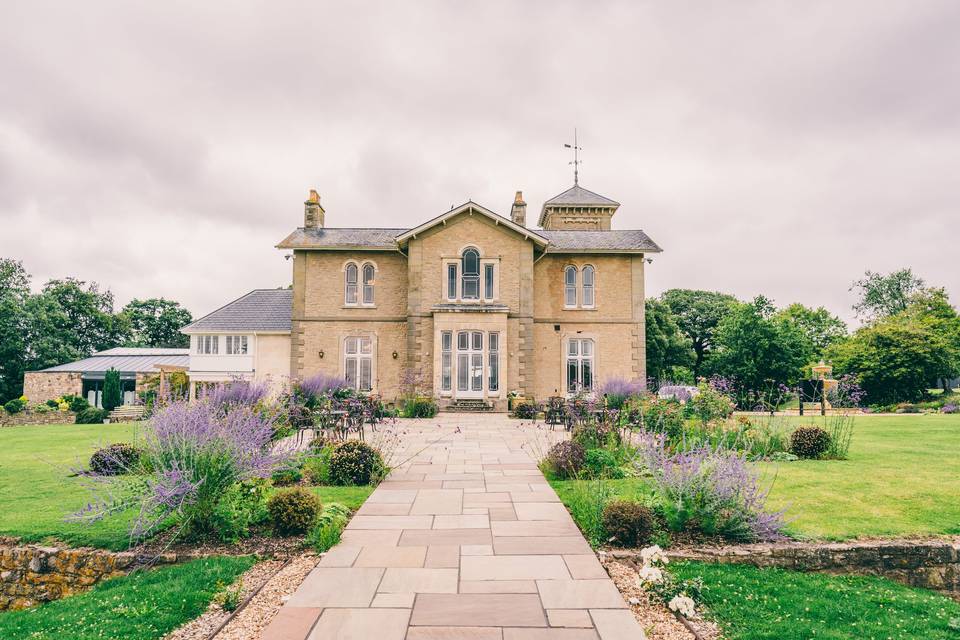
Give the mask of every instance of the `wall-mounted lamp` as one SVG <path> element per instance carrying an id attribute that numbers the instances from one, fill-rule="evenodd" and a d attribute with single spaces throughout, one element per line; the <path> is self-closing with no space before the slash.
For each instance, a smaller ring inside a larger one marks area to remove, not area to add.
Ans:
<path id="1" fill-rule="evenodd" d="M 398 359 L 399 355 L 397 351 L 395 349 L 392 353 L 392 358 L 394 359 Z"/>
<path id="2" fill-rule="evenodd" d="M 324 351 L 322 350 L 321 349 L 318 353 L 319 358 L 322 359 L 324 358 Z"/>
<path id="3" fill-rule="evenodd" d="M 653 260 L 652 258 L 646 258 L 646 262 L 649 264 L 652 264 Z"/>

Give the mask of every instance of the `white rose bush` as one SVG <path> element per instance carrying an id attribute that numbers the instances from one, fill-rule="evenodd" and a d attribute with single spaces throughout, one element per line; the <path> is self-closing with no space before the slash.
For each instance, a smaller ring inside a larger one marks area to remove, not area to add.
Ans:
<path id="1" fill-rule="evenodd" d="M 638 570 L 638 581 L 641 587 L 657 597 L 674 613 L 689 619 L 696 618 L 696 602 L 700 599 L 703 586 L 702 579 L 698 578 L 691 580 L 679 580 L 666 569 L 669 559 L 665 552 L 657 544 L 640 550 L 641 565 Z"/>

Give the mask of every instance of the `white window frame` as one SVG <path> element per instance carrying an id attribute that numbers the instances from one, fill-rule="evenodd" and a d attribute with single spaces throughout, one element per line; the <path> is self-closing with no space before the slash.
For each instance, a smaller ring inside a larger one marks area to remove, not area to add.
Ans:
<path id="1" fill-rule="evenodd" d="M 579 297 L 578 292 L 579 269 L 574 265 L 566 265 L 563 271 L 564 295 L 563 303 L 564 309 L 576 309 Z M 573 282 L 569 283 L 569 275 L 573 273 Z M 573 298 L 572 302 L 570 301 L 571 293 Z"/>
<path id="2" fill-rule="evenodd" d="M 441 299 L 447 302 L 455 303 L 459 302 L 468 303 L 487 303 L 499 300 L 500 296 L 499 276 L 500 272 L 500 258 L 485 258 L 479 248 L 471 245 L 464 248 L 458 258 L 448 257 L 441 261 L 442 268 L 441 279 Z M 464 276 L 462 270 L 463 254 L 471 249 L 478 252 L 479 260 L 477 281 L 478 291 L 478 298 L 463 298 Z M 492 269 L 492 278 L 491 287 L 487 287 L 487 269 Z"/>
<path id="3" fill-rule="evenodd" d="M 489 395 L 499 395 L 500 387 L 500 352 L 502 347 L 501 343 L 502 333 L 495 331 L 490 331 L 487 336 L 487 391 Z"/>
<path id="4" fill-rule="evenodd" d="M 205 335 L 197 335 L 196 354 L 199 355 L 219 355 L 219 336 L 217 335 L 203 334 Z"/>
<path id="5" fill-rule="evenodd" d="M 449 330 L 443 330 L 441 334 L 441 391 L 445 393 L 451 393 L 453 386 L 453 331 Z"/>
<path id="6" fill-rule="evenodd" d="M 592 309 L 596 307 L 596 269 L 592 264 L 582 265 L 580 270 L 581 288 L 581 308 Z M 588 282 L 588 273 L 589 275 L 589 285 Z"/>
<path id="7" fill-rule="evenodd" d="M 362 265 L 360 270 L 361 278 L 361 293 L 360 304 L 363 306 L 375 306 L 375 300 L 376 267 L 373 263 L 367 262 Z"/>
<path id="8" fill-rule="evenodd" d="M 359 301 L 359 266 L 353 262 L 348 262 L 344 268 L 344 305 L 349 306 L 357 306 Z"/>
<path id="9" fill-rule="evenodd" d="M 480 250 L 474 247 L 467 247 L 461 252 L 460 261 L 461 259 L 459 285 L 460 295 L 463 300 L 480 301 L 483 295 L 482 286 L 482 270 L 483 272 Z M 473 252 L 476 256 L 476 274 L 467 274 L 466 269 L 467 254 Z M 475 283 L 476 289 L 476 296 L 466 297 L 467 282 Z"/>
<path id="10" fill-rule="evenodd" d="M 247 335 L 228 335 L 226 338 L 226 354 L 234 356 L 243 356 L 249 354 L 249 343 Z"/>
<path id="11" fill-rule="evenodd" d="M 583 392 L 592 393 L 597 378 L 596 361 L 597 345 L 596 338 L 577 336 L 568 338 L 564 342 L 563 370 L 564 374 L 564 388 L 568 396 Z M 584 372 L 584 363 L 588 364 L 590 376 L 590 387 L 583 386 Z M 575 367 L 575 372 L 576 379 L 575 384 L 571 384 L 570 368 L 571 364 Z"/>
<path id="12" fill-rule="evenodd" d="M 374 356 L 375 349 L 373 336 L 367 335 L 351 335 L 343 338 L 343 352 L 342 365 L 343 377 L 357 392 L 372 392 L 375 385 Z M 352 366 L 353 371 L 352 376 L 348 370 Z M 369 380 L 364 380 L 365 375 L 369 376 Z"/>

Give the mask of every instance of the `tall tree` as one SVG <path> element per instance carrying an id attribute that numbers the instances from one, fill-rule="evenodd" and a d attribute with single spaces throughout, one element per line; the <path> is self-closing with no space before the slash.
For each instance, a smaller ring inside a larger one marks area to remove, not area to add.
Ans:
<path id="1" fill-rule="evenodd" d="M 794 303 L 778 312 L 776 316 L 793 324 L 800 330 L 810 343 L 814 359 L 821 358 L 826 348 L 847 336 L 847 326 L 839 317 L 832 315 L 825 307 L 811 308 L 798 303 Z"/>
<path id="2" fill-rule="evenodd" d="M 811 358 L 810 346 L 806 338 L 796 326 L 775 314 L 775 310 L 769 299 L 759 296 L 753 302 L 734 305 L 717 326 L 714 336 L 714 352 L 709 362 L 709 371 L 730 380 L 733 384 L 740 408 L 752 409 L 768 398 L 770 391 L 776 392 L 780 385 L 791 386 L 799 380 L 803 367 Z"/>
<path id="3" fill-rule="evenodd" d="M 30 297 L 26 306 L 27 362 L 29 369 L 43 368 L 89 355 L 94 352 L 121 345 L 126 342 L 129 334 L 129 322 L 125 316 L 113 314 L 113 294 L 109 291 L 101 292 L 97 283 L 87 283 L 71 278 L 60 280 L 50 280 L 39 294 Z"/>
<path id="4" fill-rule="evenodd" d="M 647 376 L 659 381 L 663 381 L 674 376 L 679 367 L 692 367 L 695 358 L 691 342 L 681 331 L 670 309 L 665 303 L 648 298 L 645 307 L 646 311 L 645 318 Z"/>
<path id="5" fill-rule="evenodd" d="M 944 392 L 950 392 L 949 381 L 960 374 L 960 316 L 950 302 L 944 288 L 933 288 L 914 295 L 904 314 L 916 319 L 922 323 L 942 341 L 944 353 L 942 368 L 936 374 Z"/>
<path id="6" fill-rule="evenodd" d="M 19 396 L 22 392 L 22 378 L 25 365 L 25 340 L 24 313 L 25 305 L 30 294 L 29 285 L 29 277 L 20 261 L 0 257 L 0 403 Z"/>
<path id="7" fill-rule="evenodd" d="M 177 302 L 160 298 L 151 298 L 144 300 L 134 299 L 124 307 L 121 313 L 126 316 L 130 323 L 131 335 L 128 342 L 129 346 L 152 347 L 189 347 L 189 336 L 180 333 L 180 329 L 192 321 L 192 314 Z"/>
<path id="8" fill-rule="evenodd" d="M 676 318 L 677 324 L 686 336 L 690 338 L 695 355 L 693 374 L 695 379 L 700 376 L 704 361 L 708 355 L 712 345 L 714 332 L 720 321 L 737 301 L 733 296 L 717 292 L 682 289 L 670 289 L 661 296 L 661 300 L 668 306 Z"/>
<path id="9" fill-rule="evenodd" d="M 852 306 L 858 317 L 867 321 L 873 321 L 899 313 L 905 310 L 910 303 L 911 297 L 923 291 L 925 287 L 925 281 L 914 274 L 909 267 L 885 275 L 867 270 L 863 278 L 854 282 L 849 290 L 858 292 L 859 301 Z"/>

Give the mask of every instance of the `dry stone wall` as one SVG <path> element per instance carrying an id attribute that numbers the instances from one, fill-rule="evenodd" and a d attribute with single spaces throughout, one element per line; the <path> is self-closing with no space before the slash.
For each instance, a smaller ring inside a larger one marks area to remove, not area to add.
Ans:
<path id="1" fill-rule="evenodd" d="M 0 611 L 26 608 L 81 592 L 103 580 L 124 575 L 138 565 L 141 560 L 132 552 L 114 552 L 85 548 L 64 548 L 36 545 L 20 545 L 9 543 L 0 545 Z M 166 564 L 186 559 L 173 554 L 163 554 L 156 561 Z"/>
<path id="2" fill-rule="evenodd" d="M 908 585 L 944 592 L 954 597 L 960 597 L 960 538 L 916 540 L 858 541 L 842 543 L 787 543 L 759 544 L 712 548 L 694 548 L 670 551 L 671 559 L 727 563 L 748 564 L 760 567 L 775 567 L 799 571 L 881 576 Z M 615 556 L 622 553 L 629 554 L 633 552 L 614 552 Z"/>
<path id="3" fill-rule="evenodd" d="M 54 410 L 42 413 L 26 410 L 20 412 L 15 414 L 10 414 L 0 408 L 0 427 L 28 425 L 71 424 L 75 423 L 76 419 L 76 414 L 72 412 L 65 412 Z"/>

